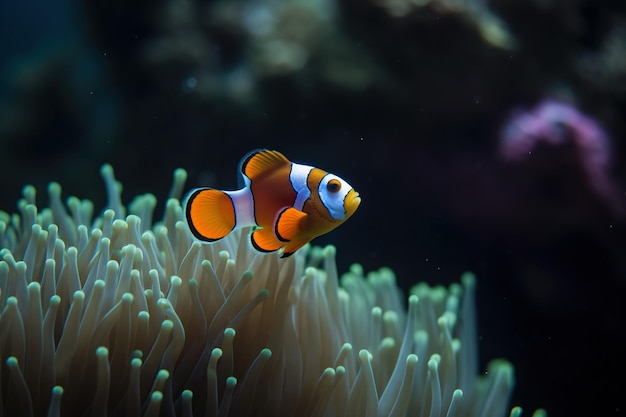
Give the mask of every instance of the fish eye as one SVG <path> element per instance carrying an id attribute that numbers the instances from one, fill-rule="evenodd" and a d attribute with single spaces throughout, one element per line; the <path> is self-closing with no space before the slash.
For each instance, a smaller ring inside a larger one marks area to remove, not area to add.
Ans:
<path id="1" fill-rule="evenodd" d="M 341 184 L 339 180 L 335 179 L 331 179 L 327 184 L 327 190 L 331 193 L 335 193 L 339 192 L 341 188 Z"/>

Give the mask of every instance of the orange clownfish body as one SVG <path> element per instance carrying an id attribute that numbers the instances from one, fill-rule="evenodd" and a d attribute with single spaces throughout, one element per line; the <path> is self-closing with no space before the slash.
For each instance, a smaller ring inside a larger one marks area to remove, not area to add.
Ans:
<path id="1" fill-rule="evenodd" d="M 186 220 L 193 235 L 203 242 L 213 242 L 223 238 L 235 229 L 248 226 L 256 226 L 251 235 L 251 243 L 258 251 L 271 252 L 282 249 L 282 257 L 289 256 L 314 238 L 333 230 L 354 214 L 361 201 L 358 193 L 343 179 L 320 169 L 290 162 L 281 152 L 266 150 L 252 151 L 241 160 L 240 167 L 245 187 L 236 191 L 223 191 L 207 188 L 200 188 L 189 191 L 183 203 Z"/>

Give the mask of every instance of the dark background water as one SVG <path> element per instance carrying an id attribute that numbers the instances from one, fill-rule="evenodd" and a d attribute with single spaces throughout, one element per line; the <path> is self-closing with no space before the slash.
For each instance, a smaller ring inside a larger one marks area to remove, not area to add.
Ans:
<path id="1" fill-rule="evenodd" d="M 625 189 L 626 185 L 626 2 L 581 0 L 469 1 L 434 1 L 423 7 L 385 0 L 129 1 L 24 0 L 0 2 L 0 208 L 12 212 L 24 183 L 37 185 L 40 205 L 46 203 L 45 187 L 51 180 L 62 183 L 65 195 L 92 199 L 99 208 L 106 202 L 98 172 L 101 163 L 110 162 L 123 185 L 125 203 L 138 193 L 152 192 L 163 202 L 170 185 L 173 168 L 184 167 L 190 174 L 188 186 L 237 187 L 237 161 L 252 148 L 279 149 L 292 160 L 324 168 L 345 178 L 361 193 L 363 203 L 351 221 L 314 243 L 337 245 L 340 270 L 357 261 L 369 271 L 386 265 L 394 269 L 405 292 L 417 281 L 448 285 L 469 269 L 477 274 L 481 368 L 494 357 L 505 357 L 515 364 L 517 382 L 512 401 L 527 411 L 544 406 L 551 416 L 581 415 L 598 416 L 625 415 L 624 384 L 626 337 L 624 299 L 626 279 Z M 503 127 L 516 111 L 529 112 L 545 99 L 560 100 L 603 127 L 610 139 L 610 147 L 576 132 L 579 120 L 543 120 L 549 131 L 564 139 L 561 144 L 546 144 L 546 137 L 533 137 L 540 144 L 514 161 L 502 157 Z M 595 171 L 602 185 L 590 178 Z M 602 162 L 609 154 L 613 164 Z"/>

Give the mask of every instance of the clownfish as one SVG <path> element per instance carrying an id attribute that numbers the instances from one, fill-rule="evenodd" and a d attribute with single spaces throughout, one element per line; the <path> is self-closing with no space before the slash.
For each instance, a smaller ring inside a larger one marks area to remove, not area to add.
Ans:
<path id="1" fill-rule="evenodd" d="M 274 252 L 282 249 L 282 257 L 288 257 L 314 238 L 327 233 L 339 226 L 354 214 L 361 201 L 359 194 L 346 181 L 335 175 L 314 167 L 290 162 L 281 152 L 269 150 L 256 150 L 246 155 L 240 162 L 240 169 L 244 187 L 235 191 L 224 191 L 208 188 L 199 188 L 191 190 L 184 199 L 183 208 L 190 231 L 199 240 L 205 242 L 216 242 L 240 227 L 254 226 L 250 238 L 253 247 L 262 252 Z"/>

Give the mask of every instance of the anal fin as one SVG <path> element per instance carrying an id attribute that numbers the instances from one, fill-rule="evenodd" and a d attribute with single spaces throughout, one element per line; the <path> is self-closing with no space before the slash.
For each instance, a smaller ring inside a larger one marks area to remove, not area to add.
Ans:
<path id="1" fill-rule="evenodd" d="M 254 248 L 262 252 L 272 252 L 277 250 L 281 248 L 284 244 L 283 242 L 279 241 L 272 230 L 267 228 L 258 228 L 250 235 L 251 242 Z"/>
<path id="2" fill-rule="evenodd" d="M 284 247 L 281 257 L 282 258 L 288 257 L 292 255 L 298 250 L 308 243 L 311 239 L 298 239 L 300 240 L 295 240 L 290 242 L 286 245 Z"/>

